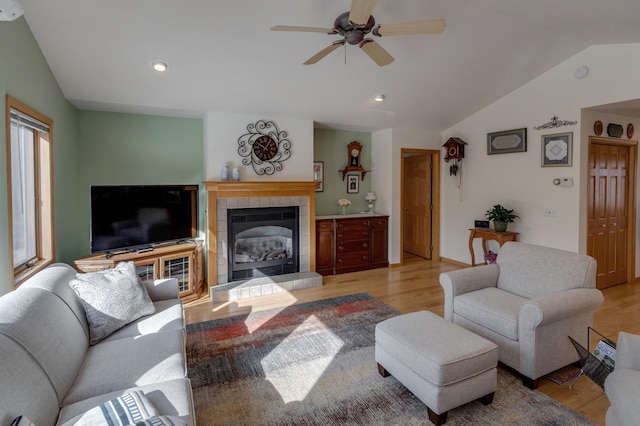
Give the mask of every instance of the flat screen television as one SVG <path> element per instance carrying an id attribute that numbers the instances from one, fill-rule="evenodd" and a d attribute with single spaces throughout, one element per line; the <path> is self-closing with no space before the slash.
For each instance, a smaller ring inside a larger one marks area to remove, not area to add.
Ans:
<path id="1" fill-rule="evenodd" d="M 197 236 L 198 196 L 198 185 L 133 185 L 111 186 L 91 185 L 90 190 L 90 243 L 91 253 L 110 252 L 147 249 L 155 244 L 192 239 Z"/>

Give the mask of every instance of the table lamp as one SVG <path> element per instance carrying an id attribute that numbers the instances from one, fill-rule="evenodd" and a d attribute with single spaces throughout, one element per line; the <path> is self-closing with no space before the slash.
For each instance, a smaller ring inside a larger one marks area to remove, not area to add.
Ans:
<path id="1" fill-rule="evenodd" d="M 377 198 L 375 194 L 373 192 L 369 192 L 365 197 L 365 199 L 368 203 L 368 207 L 369 209 L 368 213 L 373 214 L 374 212 L 373 207 L 374 209 L 374 202 Z"/>

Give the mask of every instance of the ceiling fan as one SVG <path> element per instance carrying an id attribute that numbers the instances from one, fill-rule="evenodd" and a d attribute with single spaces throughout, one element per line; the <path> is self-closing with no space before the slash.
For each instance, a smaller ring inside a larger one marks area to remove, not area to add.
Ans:
<path id="1" fill-rule="evenodd" d="M 376 25 L 372 13 L 378 0 L 352 0 L 351 10 L 337 17 L 332 28 L 326 28 L 295 26 L 275 26 L 270 29 L 274 31 L 311 32 L 325 33 L 331 35 L 339 34 L 343 38 L 334 42 L 304 62 L 305 66 L 314 64 L 345 43 L 358 46 L 375 62 L 380 66 L 386 66 L 395 60 L 381 45 L 371 38 L 365 38 L 368 33 L 379 37 L 386 36 L 424 34 L 438 34 L 444 31 L 446 24 L 443 19 L 438 19 L 392 24 Z"/>

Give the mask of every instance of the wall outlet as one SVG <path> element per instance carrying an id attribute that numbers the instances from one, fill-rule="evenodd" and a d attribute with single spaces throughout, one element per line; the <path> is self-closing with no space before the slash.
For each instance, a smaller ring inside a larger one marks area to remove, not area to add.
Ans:
<path id="1" fill-rule="evenodd" d="M 543 214 L 546 217 L 556 217 L 557 214 L 556 209 L 549 208 L 545 208 Z"/>

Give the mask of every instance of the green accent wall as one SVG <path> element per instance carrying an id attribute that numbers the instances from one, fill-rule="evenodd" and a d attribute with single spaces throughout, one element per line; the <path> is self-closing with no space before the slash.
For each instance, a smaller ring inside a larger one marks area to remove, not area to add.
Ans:
<path id="1" fill-rule="evenodd" d="M 362 178 L 359 183 L 359 192 L 355 194 L 347 194 L 347 181 L 342 179 L 342 170 L 347 164 L 348 159 L 347 146 L 351 141 L 357 141 L 363 145 L 361 160 L 362 166 L 367 170 L 371 170 L 371 133 L 321 129 L 314 129 L 314 161 L 324 161 L 324 192 L 316 192 L 316 215 L 327 215 L 340 214 L 340 207 L 337 203 L 340 198 L 348 198 L 352 203 L 349 209 L 349 213 L 357 213 L 367 210 L 367 202 L 363 199 L 371 189 L 371 172 L 366 175 L 363 182 Z"/>
<path id="2" fill-rule="evenodd" d="M 78 181 L 77 167 L 78 161 L 77 136 L 77 109 L 65 99 L 24 18 L 24 16 L 14 21 L 0 22 L 0 91 L 3 95 L 1 102 L 2 119 L 0 121 L 0 295 L 12 290 L 9 278 L 12 267 L 12 261 L 9 257 L 9 242 L 7 237 L 9 233 L 6 143 L 6 94 L 15 98 L 49 117 L 53 120 L 54 199 L 55 247 L 57 260 L 70 262 L 81 253 L 79 249 L 81 235 L 75 223 L 79 216 Z"/>
<path id="3" fill-rule="evenodd" d="M 78 135 L 80 151 L 79 179 L 81 208 L 75 224 L 82 230 L 84 255 L 88 254 L 89 246 L 89 185 L 182 184 L 196 184 L 200 186 L 199 215 L 201 237 L 204 237 L 205 219 L 206 192 L 202 183 L 204 179 L 204 128 L 202 119 L 179 118 L 147 115 L 89 111 L 79 110 Z"/>
<path id="4" fill-rule="evenodd" d="M 53 122 L 54 220 L 56 260 L 70 264 L 77 258 L 87 255 L 89 250 L 89 184 L 162 184 L 191 183 L 200 185 L 200 232 L 203 237 L 205 226 L 205 192 L 202 185 L 204 178 L 203 120 L 90 111 L 80 111 L 66 100 L 25 20 L 21 18 L 10 22 L 0 22 L 0 93 L 11 96 L 51 118 Z M 1 103 L 0 139 L 0 296 L 11 290 L 9 279 L 13 261 L 9 258 L 9 234 L 6 141 L 6 105 L 4 96 Z"/>

